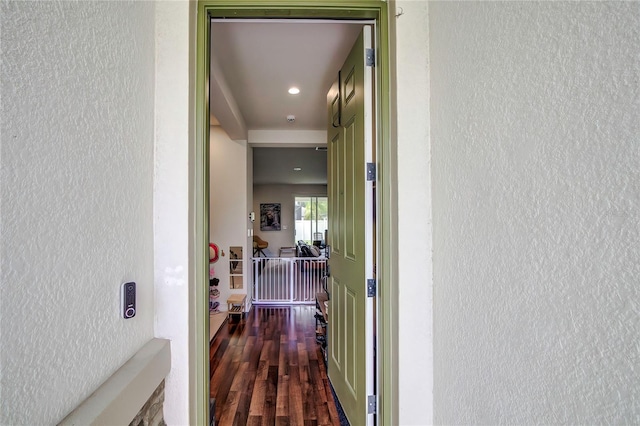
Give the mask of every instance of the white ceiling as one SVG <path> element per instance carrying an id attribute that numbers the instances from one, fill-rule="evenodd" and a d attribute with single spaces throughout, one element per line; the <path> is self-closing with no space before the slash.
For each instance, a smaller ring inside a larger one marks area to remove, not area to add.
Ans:
<path id="1" fill-rule="evenodd" d="M 215 118 L 233 139 L 247 139 L 248 130 L 290 130 L 301 131 L 326 129 L 326 95 L 360 31 L 363 24 L 345 21 L 253 20 L 226 20 L 211 22 L 211 111 Z M 292 155 L 254 155 L 254 183 L 292 183 L 292 179 L 300 183 L 316 183 L 318 176 L 306 176 L 306 171 L 318 170 L 313 164 L 304 165 L 303 161 L 317 161 L 316 150 L 299 151 L 301 171 L 292 176 L 288 173 L 280 173 L 280 177 L 264 175 L 263 170 L 285 170 L 291 166 L 283 162 L 291 160 Z M 298 87 L 301 92 L 297 95 L 291 95 L 286 91 L 292 86 Z M 292 124 L 287 121 L 287 115 L 293 115 L 297 118 Z M 326 184 L 326 160 L 323 159 L 324 179 Z M 278 179 L 286 180 L 282 182 L 273 182 Z M 267 151 L 274 148 L 260 148 Z M 267 164 L 261 164 L 266 158 Z"/>

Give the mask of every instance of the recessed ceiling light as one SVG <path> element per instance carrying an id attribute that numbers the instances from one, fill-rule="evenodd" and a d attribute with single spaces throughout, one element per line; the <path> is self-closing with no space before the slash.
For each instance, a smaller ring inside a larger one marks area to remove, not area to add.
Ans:
<path id="1" fill-rule="evenodd" d="M 291 87 L 288 91 L 289 94 L 295 95 L 300 93 L 300 89 L 296 87 Z"/>
<path id="2" fill-rule="evenodd" d="M 293 170 L 296 171 L 300 171 L 302 170 L 301 167 L 294 167 Z"/>

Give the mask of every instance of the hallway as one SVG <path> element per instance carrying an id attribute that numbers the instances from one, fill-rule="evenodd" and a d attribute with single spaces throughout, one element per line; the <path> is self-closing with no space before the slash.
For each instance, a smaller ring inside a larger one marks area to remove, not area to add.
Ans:
<path id="1" fill-rule="evenodd" d="M 243 321 L 233 318 L 222 326 L 210 345 L 210 397 L 215 399 L 215 416 L 217 425 L 273 425 L 277 424 L 308 425 L 340 425 L 340 420 L 332 394 L 321 352 L 315 338 L 315 306 L 269 307 L 254 306 Z"/>

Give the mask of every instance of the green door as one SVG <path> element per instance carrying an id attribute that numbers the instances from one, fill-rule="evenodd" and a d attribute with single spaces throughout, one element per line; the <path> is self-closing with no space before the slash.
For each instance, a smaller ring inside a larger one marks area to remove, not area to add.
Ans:
<path id="1" fill-rule="evenodd" d="M 367 296 L 367 279 L 373 277 L 373 183 L 366 180 L 366 162 L 372 162 L 373 141 L 372 106 L 372 68 L 365 66 L 365 49 L 371 47 L 371 26 L 365 26 L 341 69 L 339 78 L 328 93 L 328 169 L 330 272 L 328 289 L 330 297 L 329 314 L 328 375 L 351 425 L 373 424 L 373 415 L 368 415 L 368 397 L 373 394 L 373 338 L 373 299 Z"/>

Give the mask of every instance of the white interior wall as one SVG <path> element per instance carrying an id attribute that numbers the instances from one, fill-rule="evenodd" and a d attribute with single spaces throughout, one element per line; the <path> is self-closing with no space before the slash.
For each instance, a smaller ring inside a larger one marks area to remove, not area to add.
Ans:
<path id="1" fill-rule="evenodd" d="M 2 205 L 0 251 L 0 328 L 3 342 L 0 346 L 1 424 L 55 424 L 80 403 L 153 336 L 154 301 L 153 292 L 154 19 L 154 3 L 130 1 L 89 3 L 60 1 L 37 2 L 3 1 L 0 6 L 2 37 L 1 121 L 0 200 Z M 127 321 L 120 316 L 120 285 L 128 280 L 137 282 L 137 315 Z"/>
<path id="2" fill-rule="evenodd" d="M 396 19 L 395 39 L 397 103 L 397 138 L 398 266 L 398 366 L 398 384 L 399 388 L 398 403 L 399 423 L 403 425 L 418 425 L 431 424 L 433 411 L 432 400 L 433 369 L 432 348 L 432 238 L 429 119 L 428 2 L 409 1 L 397 1 L 395 7 L 402 8 L 403 15 Z M 400 10 L 392 6 L 391 11 Z"/>
<path id="3" fill-rule="evenodd" d="M 232 141 L 220 126 L 212 126 L 210 136 L 210 241 L 218 245 L 221 254 L 219 260 L 213 264 L 215 271 L 215 277 L 219 278 L 220 302 L 220 310 L 227 311 L 225 300 L 232 294 L 248 294 L 250 289 L 247 277 L 250 270 L 249 262 L 252 248 L 247 246 L 248 207 L 247 192 L 247 155 L 248 147 L 246 141 Z M 230 289 L 230 278 L 229 267 L 231 246 L 243 246 L 243 289 Z"/>
<path id="4" fill-rule="evenodd" d="M 279 249 L 282 247 L 293 247 L 297 240 L 294 234 L 295 228 L 294 212 L 295 196 L 327 196 L 327 185 L 253 185 L 253 206 L 256 216 L 256 220 L 253 225 L 254 234 L 258 236 L 269 243 L 268 251 L 274 256 L 279 256 Z M 260 203 L 281 203 L 281 231 L 260 231 Z"/>
<path id="5" fill-rule="evenodd" d="M 638 336 L 640 332 L 640 262 L 640 142 L 640 8 L 638 2 L 431 2 L 430 7 L 431 89 L 434 226 L 435 423 L 444 424 L 612 424 L 635 423 L 640 419 L 640 381 Z"/>
<path id="6" fill-rule="evenodd" d="M 168 425 L 190 425 L 189 396 L 193 389 L 190 385 L 190 371 L 195 371 L 195 367 L 189 363 L 196 356 L 188 350 L 196 332 L 190 321 L 193 315 L 190 309 L 190 300 L 195 297 L 195 283 L 192 265 L 195 256 L 189 256 L 193 237 L 190 208 L 194 204 L 189 194 L 194 191 L 190 178 L 196 159 L 190 148 L 194 146 L 193 126 L 194 60 L 193 50 L 195 35 L 194 19 L 196 3 L 185 0 L 156 2 L 155 9 L 156 25 L 155 30 L 156 42 L 155 132 L 156 136 L 155 155 L 154 202 L 155 268 L 155 336 L 171 340 L 171 370 L 165 384 L 164 416 Z"/>

